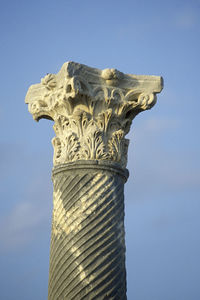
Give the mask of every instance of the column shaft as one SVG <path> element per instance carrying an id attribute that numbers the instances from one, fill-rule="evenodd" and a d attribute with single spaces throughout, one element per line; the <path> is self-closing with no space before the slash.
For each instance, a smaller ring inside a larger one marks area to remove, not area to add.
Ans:
<path id="1" fill-rule="evenodd" d="M 111 299 L 122 300 L 126 299 L 125 245 L 124 240 L 124 184 L 128 175 L 126 168 L 129 140 L 125 138 L 130 129 L 132 121 L 140 112 L 151 109 L 156 102 L 156 94 L 162 90 L 163 84 L 162 78 L 158 76 L 135 75 L 125 74 L 115 69 L 107 69 L 101 70 L 72 62 L 65 62 L 57 74 L 48 74 L 37 84 L 31 86 L 27 93 L 25 101 L 34 120 L 38 121 L 42 118 L 54 121 L 55 136 L 52 140 L 54 150 L 53 165 L 54 205 L 53 212 L 51 246 L 50 253 L 49 300 L 78 300 Z"/>
<path id="2" fill-rule="evenodd" d="M 126 299 L 126 282 L 125 259 L 124 224 L 124 178 L 122 170 L 113 168 L 113 166 L 108 164 L 100 165 L 92 163 L 88 165 L 84 161 L 84 166 L 80 164 L 67 164 L 53 170 L 54 200 L 50 260 L 49 291 L 49 300 L 96 299 Z"/>

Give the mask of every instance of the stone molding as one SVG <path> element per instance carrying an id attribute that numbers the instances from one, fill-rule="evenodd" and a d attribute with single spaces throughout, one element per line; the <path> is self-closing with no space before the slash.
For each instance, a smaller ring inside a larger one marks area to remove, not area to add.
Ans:
<path id="1" fill-rule="evenodd" d="M 63 164 L 57 165 L 53 168 L 52 173 L 52 179 L 56 174 L 66 172 L 71 172 L 76 173 L 77 171 L 79 175 L 80 173 L 85 172 L 94 172 L 98 172 L 98 173 L 102 172 L 106 173 L 110 173 L 114 175 L 120 176 L 124 182 L 125 183 L 129 177 L 129 173 L 128 169 L 124 168 L 120 168 L 122 167 L 117 163 L 112 162 L 108 161 L 94 160 L 79 160 L 77 161 L 71 162 Z"/>
<path id="2" fill-rule="evenodd" d="M 132 121 L 137 114 L 152 107 L 156 102 L 156 94 L 160 92 L 163 86 L 161 77 L 157 76 L 149 76 L 124 74 L 115 69 L 106 69 L 102 71 L 98 69 L 88 67 L 84 65 L 73 62 L 66 62 L 62 67 L 58 74 L 48 74 L 41 79 L 41 83 L 33 85 L 28 90 L 25 101 L 28 105 L 29 110 L 35 120 L 38 121 L 42 118 L 53 120 L 55 122 L 53 127 L 56 134 L 52 141 L 54 149 L 54 166 L 80 160 L 95 160 L 112 161 L 119 164 L 124 168 L 127 163 L 127 153 L 129 140 L 124 137 L 129 131 Z"/>

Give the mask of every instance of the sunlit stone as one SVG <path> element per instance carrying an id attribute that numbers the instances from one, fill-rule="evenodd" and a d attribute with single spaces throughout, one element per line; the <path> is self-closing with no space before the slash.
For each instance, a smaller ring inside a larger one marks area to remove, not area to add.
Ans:
<path id="1" fill-rule="evenodd" d="M 53 127 L 56 135 L 52 141 L 54 149 L 53 167 L 54 202 L 50 258 L 49 285 L 49 300 L 92 299 L 126 299 L 125 245 L 124 240 L 124 184 L 128 177 L 127 162 L 128 141 L 125 137 L 129 131 L 132 121 L 138 113 L 151 108 L 156 103 L 156 94 L 162 90 L 162 78 L 157 76 L 129 75 L 114 69 L 101 70 L 92 68 L 73 62 L 66 62 L 57 74 L 47 74 L 39 84 L 32 85 L 29 89 L 25 101 L 33 118 L 37 121 L 43 118 L 55 121 Z"/>

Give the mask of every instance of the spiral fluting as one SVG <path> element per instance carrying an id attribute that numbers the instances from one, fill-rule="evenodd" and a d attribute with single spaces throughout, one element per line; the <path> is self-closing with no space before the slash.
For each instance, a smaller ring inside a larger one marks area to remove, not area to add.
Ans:
<path id="1" fill-rule="evenodd" d="M 99 299 L 117 299 L 122 300 L 126 299 L 125 247 L 124 234 L 124 179 L 118 174 L 108 170 L 94 169 L 72 169 L 64 168 L 62 171 L 53 173 L 54 195 L 54 203 L 52 225 L 51 248 L 50 255 L 49 290 L 48 300 L 75 300 L 84 299 L 88 300 Z"/>

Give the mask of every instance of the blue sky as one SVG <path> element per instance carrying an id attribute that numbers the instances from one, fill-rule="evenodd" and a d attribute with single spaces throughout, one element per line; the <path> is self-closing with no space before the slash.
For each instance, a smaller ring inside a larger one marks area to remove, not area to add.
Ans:
<path id="1" fill-rule="evenodd" d="M 48 269 L 52 203 L 52 193 L 51 174 L 53 151 L 50 141 L 54 135 L 51 122 L 43 119 L 38 123 L 33 121 L 24 102 L 25 96 L 29 86 L 38 82 L 47 73 L 57 73 L 64 62 L 71 60 L 102 69 L 107 68 L 116 68 L 126 73 L 164 76 L 165 85 L 156 105 L 152 110 L 140 114 L 134 121 L 129 136 L 130 140 L 128 166 L 130 176 L 125 188 L 127 265 L 128 300 L 200 300 L 200 294 L 200 237 L 199 233 L 200 223 L 200 167 L 199 112 L 200 108 L 199 95 L 200 65 L 199 61 L 200 45 L 200 0 L 148 1 L 103 1 L 42 0 L 28 1 L 1 1 L 0 5 L 1 57 L 0 55 L 1 81 L 0 119 L 2 125 L 0 155 L 1 170 L 0 245 L 0 284 L 2 300 L 42 300 L 47 299 Z"/>

